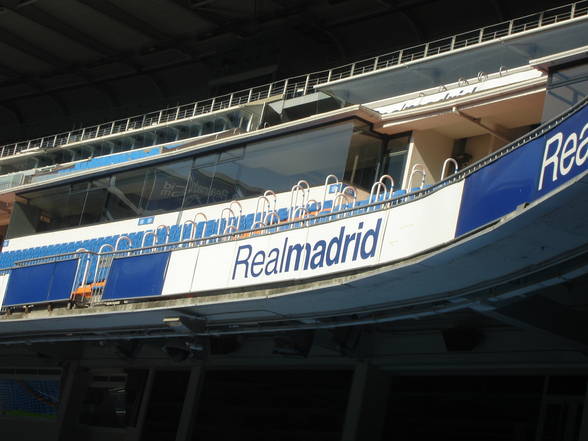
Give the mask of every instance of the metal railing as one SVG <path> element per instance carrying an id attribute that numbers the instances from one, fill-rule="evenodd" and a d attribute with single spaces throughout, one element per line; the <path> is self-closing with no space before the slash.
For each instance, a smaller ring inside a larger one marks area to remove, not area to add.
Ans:
<path id="1" fill-rule="evenodd" d="M 583 0 L 571 4 L 555 8 L 426 43 L 381 55 L 330 69 L 290 78 L 212 98 L 128 118 L 49 136 L 0 146 L 0 158 L 12 156 L 22 153 L 59 147 L 85 141 L 98 139 L 113 135 L 174 122 L 179 122 L 217 111 L 234 107 L 277 96 L 287 99 L 306 95 L 315 91 L 315 86 L 364 74 L 480 44 L 588 15 L 588 0 Z"/>

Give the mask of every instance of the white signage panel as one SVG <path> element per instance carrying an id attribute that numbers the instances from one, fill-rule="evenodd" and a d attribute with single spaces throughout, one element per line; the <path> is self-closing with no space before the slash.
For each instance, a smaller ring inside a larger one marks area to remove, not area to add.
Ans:
<path id="1" fill-rule="evenodd" d="M 191 291 L 195 271 L 198 260 L 198 257 L 201 247 L 173 251 L 171 254 L 162 291 L 162 295 L 169 295 L 187 293 Z"/>
<path id="2" fill-rule="evenodd" d="M 2 305 L 8 283 L 9 275 L 11 274 L 8 273 L 0 275 L 0 305 Z"/>
<path id="3" fill-rule="evenodd" d="M 307 228 L 300 228 L 257 237 L 242 241 L 237 241 L 228 275 L 227 286 L 233 287 L 255 285 L 261 283 L 270 283 L 296 279 L 297 275 L 293 268 L 299 268 L 301 264 L 301 256 L 294 252 L 288 252 L 291 248 L 307 242 Z"/>
<path id="4" fill-rule="evenodd" d="M 407 257 L 454 239 L 459 212 L 464 180 L 446 187 L 418 201 L 393 208 L 390 212 L 381 258 L 381 262 L 393 261 Z"/>
<path id="5" fill-rule="evenodd" d="M 414 203 L 399 205 L 387 210 L 377 211 L 294 229 L 213 244 L 194 249 L 176 251 L 172 253 L 163 292 L 164 295 L 215 290 L 298 280 L 366 267 L 404 258 L 453 239 L 458 215 L 463 186 L 461 182 L 442 189 Z"/>

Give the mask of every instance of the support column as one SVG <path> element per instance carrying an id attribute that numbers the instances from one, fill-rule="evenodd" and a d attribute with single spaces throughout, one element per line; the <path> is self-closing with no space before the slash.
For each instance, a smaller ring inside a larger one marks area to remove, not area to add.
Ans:
<path id="1" fill-rule="evenodd" d="M 143 430 L 144 424 L 146 419 L 150 398 L 152 388 L 155 375 L 155 369 L 151 368 L 148 373 L 144 391 L 141 401 L 139 410 L 137 418 L 137 423 L 134 431 L 130 434 L 128 439 L 131 441 L 136 441 L 140 440 Z"/>
<path id="2" fill-rule="evenodd" d="M 205 370 L 203 366 L 194 366 L 191 371 L 186 393 L 181 413 L 180 420 L 176 436 L 176 441 L 187 441 L 191 440 L 195 421 L 197 415 L 199 403 L 205 376 Z"/>
<path id="3" fill-rule="evenodd" d="M 377 441 L 381 439 L 386 411 L 389 386 L 389 378 L 384 372 L 373 366 L 363 362 L 357 366 L 354 373 L 350 390 L 342 436 L 342 441 Z"/>
<path id="4" fill-rule="evenodd" d="M 579 434 L 578 441 L 588 441 L 588 385 L 587 385 L 585 394 L 583 410 L 582 417 L 580 425 L 580 430 Z"/>
<path id="5" fill-rule="evenodd" d="M 79 420 L 79 416 L 89 379 L 88 373 L 81 369 L 77 361 L 71 361 L 68 365 L 62 390 L 57 418 L 57 441 L 67 441 L 77 439 L 75 432 Z"/>

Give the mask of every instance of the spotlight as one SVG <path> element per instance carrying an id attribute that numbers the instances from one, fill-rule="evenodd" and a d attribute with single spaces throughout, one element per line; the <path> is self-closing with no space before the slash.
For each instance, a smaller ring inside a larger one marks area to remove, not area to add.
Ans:
<path id="1" fill-rule="evenodd" d="M 191 352 L 185 344 L 181 343 L 167 343 L 161 348 L 168 356 L 172 361 L 177 362 L 181 362 L 186 360 L 190 356 Z"/>

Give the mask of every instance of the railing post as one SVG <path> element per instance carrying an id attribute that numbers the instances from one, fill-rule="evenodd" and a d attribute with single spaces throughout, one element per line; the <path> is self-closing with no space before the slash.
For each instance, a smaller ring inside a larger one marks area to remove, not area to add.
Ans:
<path id="1" fill-rule="evenodd" d="M 483 39 L 484 28 L 481 28 L 479 33 L 478 42 L 479 43 L 480 43 L 484 40 Z"/>
<path id="2" fill-rule="evenodd" d="M 573 19 L 575 15 L 576 3 L 575 1 L 573 4 L 572 2 L 570 13 L 570 19 Z"/>
<path id="3" fill-rule="evenodd" d="M 350 76 L 353 77 L 354 75 L 356 63 L 352 63 L 351 68 Z"/>
<path id="4" fill-rule="evenodd" d="M 452 35 L 451 41 L 450 50 L 454 50 L 456 38 L 455 34 L 453 37 Z"/>
<path id="5" fill-rule="evenodd" d="M 114 130 L 115 122 L 114 120 L 111 124 L 110 131 L 109 135 L 113 134 Z"/>
<path id="6" fill-rule="evenodd" d="M 396 64 L 402 64 L 403 52 L 403 50 L 400 50 L 398 53 L 398 63 Z"/>
<path id="7" fill-rule="evenodd" d="M 310 75 L 309 73 L 306 77 L 303 93 L 303 95 L 307 95 L 308 91 L 309 79 L 310 79 Z"/>
<path id="8" fill-rule="evenodd" d="M 251 87 L 249 90 L 247 101 L 247 103 L 250 103 L 251 101 L 253 90 Z"/>
<path id="9" fill-rule="evenodd" d="M 159 112 L 158 123 L 159 125 L 161 122 L 161 121 L 163 114 L 163 110 Z"/>
<path id="10" fill-rule="evenodd" d="M 176 112 L 176 114 L 174 118 L 174 122 L 176 119 L 177 121 L 179 117 L 180 107 L 181 106 L 178 106 Z"/>
<path id="11" fill-rule="evenodd" d="M 80 141 L 83 140 L 84 140 L 84 139 L 86 128 L 84 128 L 83 130 L 82 128 L 82 132 L 81 136 Z"/>
<path id="12" fill-rule="evenodd" d="M 379 61 L 379 57 L 377 55 L 374 59 L 374 64 L 373 69 L 374 71 L 377 70 Z"/>
<path id="13" fill-rule="evenodd" d="M 268 94 L 266 98 L 269 98 L 271 95 L 274 83 L 270 83 L 269 86 L 268 90 Z"/>
<path id="14" fill-rule="evenodd" d="M 214 109 L 215 102 L 216 100 L 216 98 L 217 97 L 213 98 L 211 104 L 210 111 L 211 113 Z"/>
<path id="15" fill-rule="evenodd" d="M 127 118 L 125 129 L 124 131 L 126 131 L 124 132 L 128 131 L 129 126 L 130 122 L 130 118 Z"/>
<path id="16" fill-rule="evenodd" d="M 228 106 L 229 108 L 232 107 L 233 97 L 234 99 L 234 93 L 231 93 L 230 95 L 229 102 L 229 106 Z"/>
<path id="17" fill-rule="evenodd" d="M 330 82 L 331 81 L 333 69 L 329 69 L 327 78 L 327 82 Z"/>
<path id="18" fill-rule="evenodd" d="M 286 79 L 284 83 L 284 86 L 283 95 L 285 95 L 286 97 L 287 93 L 287 89 L 289 85 L 289 79 Z"/>

